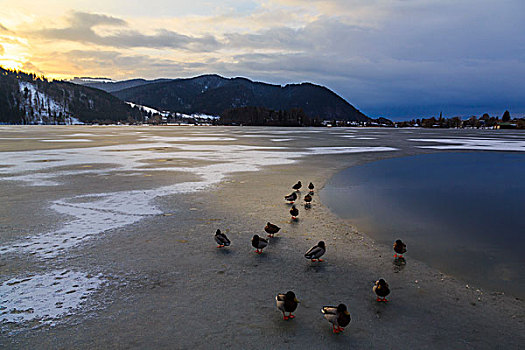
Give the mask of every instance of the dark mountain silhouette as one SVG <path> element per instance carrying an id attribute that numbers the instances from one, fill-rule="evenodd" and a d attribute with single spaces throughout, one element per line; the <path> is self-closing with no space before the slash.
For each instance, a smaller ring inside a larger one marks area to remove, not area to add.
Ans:
<path id="1" fill-rule="evenodd" d="M 114 81 L 99 79 L 103 81 L 97 81 L 98 78 L 88 78 L 85 77 L 81 78 L 76 78 L 69 81 L 69 82 L 89 87 L 98 89 L 103 90 L 110 93 L 121 90 L 149 84 L 170 81 L 173 79 L 159 79 L 153 80 L 137 79 L 133 79 L 122 81 Z"/>
<path id="2" fill-rule="evenodd" d="M 369 121 L 370 119 L 338 95 L 325 87 L 309 83 L 293 84 L 282 86 L 252 81 L 245 78 L 226 78 L 216 75 L 202 75 L 194 78 L 145 83 L 141 85 L 111 92 L 116 96 L 123 100 L 157 109 L 188 114 L 199 114 L 222 115 L 228 110 L 247 107 L 258 107 L 278 111 L 290 111 L 294 109 L 302 109 L 308 117 L 319 120 Z"/>

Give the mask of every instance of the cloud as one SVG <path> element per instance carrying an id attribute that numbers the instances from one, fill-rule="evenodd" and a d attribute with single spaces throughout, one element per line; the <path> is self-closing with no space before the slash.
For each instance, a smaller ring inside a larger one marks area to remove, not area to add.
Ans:
<path id="1" fill-rule="evenodd" d="M 0 23 L 0 32 L 9 32 L 9 30 L 4 26 Z"/>
<path id="2" fill-rule="evenodd" d="M 3 46 L 1 44 L 0 47 L 0 56 L 3 56 L 5 52 L 5 50 Z"/>
<path id="3" fill-rule="evenodd" d="M 21 70 L 26 71 L 28 71 L 43 75 L 45 75 L 38 67 L 31 62 L 29 61 L 25 61 L 27 62 L 24 62 L 21 68 Z"/>
<path id="4" fill-rule="evenodd" d="M 143 34 L 135 30 L 128 29 L 124 30 L 120 30 L 113 34 L 103 35 L 97 33 L 95 28 L 101 26 L 106 26 L 121 28 L 127 26 L 127 22 L 121 19 L 104 15 L 75 12 L 68 19 L 69 25 L 64 28 L 46 28 L 33 32 L 37 35 L 46 39 L 55 40 L 63 40 L 75 42 L 86 43 L 117 48 L 135 48 L 139 47 L 160 49 L 165 48 L 189 50 L 190 51 L 209 51 L 215 49 L 219 46 L 219 42 L 211 35 L 206 35 L 198 37 L 185 35 L 172 31 L 164 29 L 159 29 L 152 35 Z"/>
<path id="5" fill-rule="evenodd" d="M 71 72 L 75 72 L 79 76 L 104 76 L 119 79 L 144 78 L 191 76 L 208 67 L 209 62 L 205 61 L 201 62 L 189 61 L 161 58 L 145 54 L 126 54 L 118 51 L 110 50 L 69 50 L 71 51 L 45 53 L 32 57 L 32 62 L 35 66 L 42 67 L 46 67 L 46 70 L 55 72 L 55 76 L 71 76 Z"/>

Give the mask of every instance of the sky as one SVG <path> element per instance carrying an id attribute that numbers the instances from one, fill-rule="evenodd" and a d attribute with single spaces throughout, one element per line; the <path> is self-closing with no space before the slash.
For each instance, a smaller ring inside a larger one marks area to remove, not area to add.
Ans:
<path id="1" fill-rule="evenodd" d="M 135 78 L 179 78 L 214 73 L 229 77 L 243 76 L 253 80 L 279 84 L 310 82 L 330 88 L 368 116 L 390 118 L 396 120 L 443 115 L 449 117 L 488 114 L 501 116 L 508 109 L 512 116 L 525 116 L 525 0 L 515 0 L 253 0 L 194 1 L 180 0 L 0 0 L 0 66 L 34 72 L 56 79 L 67 79 L 77 76 L 104 77 L 120 80 Z"/>

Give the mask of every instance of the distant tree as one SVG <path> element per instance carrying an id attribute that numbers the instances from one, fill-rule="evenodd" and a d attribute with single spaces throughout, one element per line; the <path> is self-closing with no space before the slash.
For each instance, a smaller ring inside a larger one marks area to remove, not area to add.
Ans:
<path id="1" fill-rule="evenodd" d="M 462 122 L 460 118 L 456 116 L 451 119 L 451 127 L 458 128 L 460 128 L 462 126 Z M 472 117 L 474 118 L 475 121 L 476 119 L 476 117 Z"/>
<path id="2" fill-rule="evenodd" d="M 502 122 L 509 122 L 510 120 L 510 114 L 508 110 L 506 110 L 503 115 L 502 118 Z"/>
<path id="3" fill-rule="evenodd" d="M 435 117 L 433 117 L 426 119 L 427 118 L 423 118 L 421 122 L 422 123 L 422 127 L 427 128 L 432 128 L 435 124 L 436 126 L 437 121 Z"/>

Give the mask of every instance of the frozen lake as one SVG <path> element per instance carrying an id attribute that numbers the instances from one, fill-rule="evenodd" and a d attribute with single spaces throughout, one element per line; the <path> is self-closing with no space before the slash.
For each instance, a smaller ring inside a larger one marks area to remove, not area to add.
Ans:
<path id="1" fill-rule="evenodd" d="M 266 345 L 276 348 L 284 343 L 326 345 L 323 332 L 331 330 L 318 320 L 320 303 L 348 300 L 362 336 L 356 343 L 364 347 L 383 343 L 385 333 L 376 334 L 369 325 L 377 321 L 377 314 L 369 311 L 370 281 L 380 275 L 391 280 L 400 305 L 392 305 L 395 315 L 404 317 L 398 306 L 425 319 L 431 304 L 457 291 L 456 284 L 441 287 L 441 280 L 432 288 L 443 288 L 444 293 L 426 296 L 428 303 L 413 306 L 401 303 L 402 298 L 413 298 L 419 287 L 410 282 L 424 278 L 429 284 L 436 273 L 418 265 L 417 241 L 409 241 L 408 266 L 401 275 L 392 271 L 390 255 L 385 260 L 377 251 L 390 248 L 391 243 L 354 246 L 355 242 L 369 242 L 360 232 L 350 235 L 348 225 L 328 211 L 316 194 L 310 211 L 300 207 L 299 222 L 290 222 L 289 207 L 283 200 L 297 180 L 313 181 L 320 190 L 328 179 L 344 169 L 386 159 L 422 154 L 456 151 L 503 151 L 518 155 L 525 150 L 525 134 L 511 131 L 327 128 L 76 126 L 0 126 L 0 346 L 25 348 L 84 347 L 173 347 L 206 347 L 212 341 L 220 347 Z M 292 333 L 282 331 L 279 314 L 274 312 L 274 293 L 293 288 L 306 299 L 301 310 L 305 324 Z M 254 254 L 249 241 L 254 233 L 264 234 L 263 227 L 269 220 L 284 228 L 262 257 Z M 319 268 L 304 260 L 304 252 L 320 239 L 328 242 L 327 263 Z M 387 333 L 398 334 L 421 320 L 415 317 L 398 321 L 386 314 Z M 212 235 L 220 227 L 233 241 L 229 250 L 216 250 Z M 462 324 L 489 323 L 482 315 L 472 314 L 473 319 L 457 319 Z M 412 344 L 414 348 L 421 347 L 430 335 L 420 330 Z M 459 296 L 461 311 L 471 307 L 469 296 Z M 439 326 L 453 333 L 460 328 L 449 320 Z M 226 335 L 217 336 L 217 324 L 224 324 Z M 250 296 L 239 301 L 239 287 Z M 319 288 L 308 287 L 313 280 Z M 497 342 L 499 330 L 495 328 L 494 335 Z M 80 324 L 84 332 L 76 332 Z"/>

